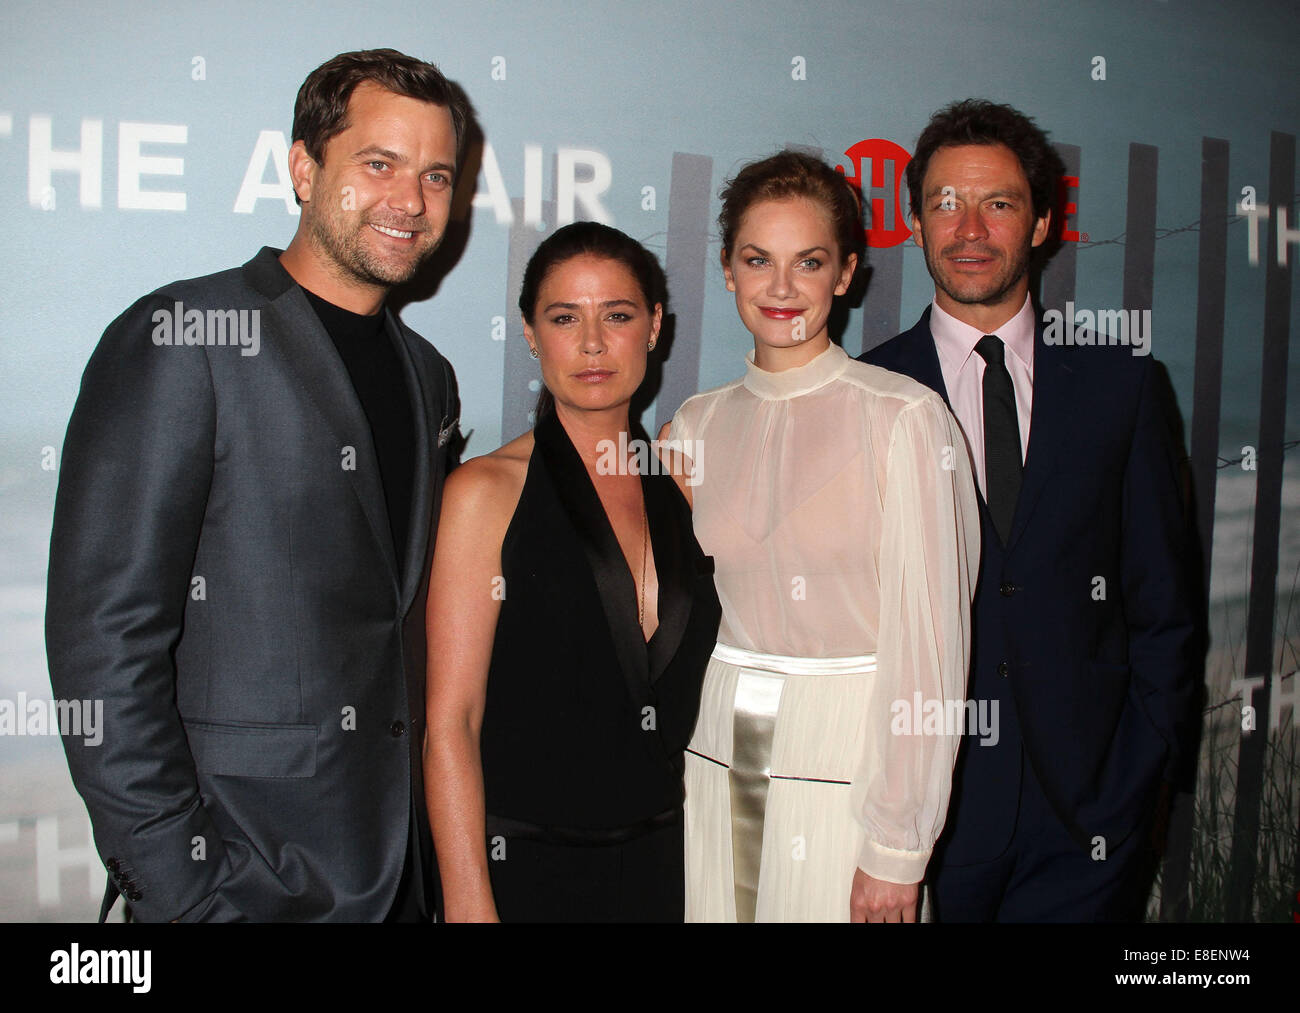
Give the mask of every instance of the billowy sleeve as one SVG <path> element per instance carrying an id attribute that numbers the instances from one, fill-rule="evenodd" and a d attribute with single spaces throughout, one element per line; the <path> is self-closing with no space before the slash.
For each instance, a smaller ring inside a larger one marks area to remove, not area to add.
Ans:
<path id="1" fill-rule="evenodd" d="M 936 394 L 908 404 L 895 420 L 888 450 L 879 561 L 881 606 L 877 650 L 878 669 L 868 710 L 863 764 L 854 781 L 853 802 L 866 836 L 858 859 L 859 868 L 876 879 L 908 884 L 920 881 L 947 814 L 954 764 L 961 737 L 970 648 L 970 610 L 980 553 L 980 521 L 969 459 L 958 425 Z"/>

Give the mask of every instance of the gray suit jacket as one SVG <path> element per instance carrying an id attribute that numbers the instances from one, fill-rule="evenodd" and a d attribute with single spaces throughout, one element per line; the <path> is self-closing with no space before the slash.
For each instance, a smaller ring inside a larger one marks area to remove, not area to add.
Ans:
<path id="1" fill-rule="evenodd" d="M 387 329 L 406 371 L 416 429 L 415 479 L 407 557 L 397 565 L 370 427 L 342 361 L 304 295 L 268 247 L 241 268 L 166 286 L 136 303 L 108 327 L 86 369 L 65 441 L 51 545 L 45 633 L 55 699 L 103 700 L 103 743 L 64 737 L 70 770 L 91 816 L 96 845 L 111 877 L 139 920 L 379 920 L 392 906 L 414 817 L 421 854 L 414 874 L 421 892 L 432 861 L 422 780 L 427 584 L 450 437 L 460 414 L 451 368 L 437 351 L 388 312 Z M 217 330 L 224 310 L 247 310 L 244 344 L 215 344 Z"/>

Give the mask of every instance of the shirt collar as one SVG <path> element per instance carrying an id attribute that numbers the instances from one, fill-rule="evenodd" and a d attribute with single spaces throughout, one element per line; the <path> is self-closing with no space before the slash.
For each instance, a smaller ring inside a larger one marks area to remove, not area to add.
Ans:
<path id="1" fill-rule="evenodd" d="M 839 376 L 845 369 L 849 360 L 847 353 L 832 341 L 825 350 L 803 365 L 778 372 L 769 372 L 755 365 L 753 350 L 746 354 L 746 372 L 743 382 L 745 387 L 757 396 L 766 399 L 787 399 L 811 392 Z"/>
<path id="2" fill-rule="evenodd" d="M 934 301 L 931 306 L 930 327 L 942 365 L 956 374 L 965 367 L 977 344 L 986 333 L 957 319 L 945 311 Z M 1033 348 L 1036 322 L 1031 299 L 1027 294 L 1021 309 L 995 332 L 1009 351 L 1019 359 L 1031 380 L 1033 376 Z"/>

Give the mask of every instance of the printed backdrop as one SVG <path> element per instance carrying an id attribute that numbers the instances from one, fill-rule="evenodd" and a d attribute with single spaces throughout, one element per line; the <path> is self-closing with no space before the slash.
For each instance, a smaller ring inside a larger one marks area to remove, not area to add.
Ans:
<path id="1" fill-rule="evenodd" d="M 1197 792 L 1178 798 L 1152 918 L 1291 920 L 1297 910 L 1300 771 L 1295 720 L 1300 612 L 1300 368 L 1291 263 L 1300 253 L 1296 208 L 1296 135 L 1300 122 L 1300 17 L 1292 0 L 1225 5 L 1214 0 L 1046 0 L 746 2 L 419 2 L 219 5 L 8 0 L 0 17 L 0 250 L 0 864 L 0 919 L 81 921 L 96 914 L 104 878 L 58 739 L 22 721 L 23 705 L 50 696 L 42 632 L 48 539 L 63 436 L 84 364 L 106 324 L 138 297 L 170 280 L 226 269 L 291 238 L 298 218 L 285 166 L 294 95 L 307 73 L 338 51 L 389 46 L 435 62 L 470 95 L 480 131 L 454 225 L 434 270 L 400 297 L 403 318 L 450 357 L 459 377 L 468 455 L 484 454 L 525 429 L 539 379 L 513 308 L 523 262 L 547 231 L 579 217 L 606 220 L 643 241 L 662 258 L 670 278 L 672 339 L 642 421 L 653 434 L 689 394 L 734 378 L 750 345 L 718 268 L 717 188 L 744 162 L 790 144 L 820 153 L 862 186 L 873 210 L 868 288 L 849 310 L 838 338 L 853 355 L 914 322 L 932 290 L 897 193 L 908 154 L 931 111 L 956 98 L 978 95 L 1014 104 L 1048 129 L 1066 161 L 1064 243 L 1042 279 L 1042 302 L 1065 311 L 1150 311 L 1150 350 L 1166 367 L 1178 399 L 1207 577 L 1210 638 Z"/>

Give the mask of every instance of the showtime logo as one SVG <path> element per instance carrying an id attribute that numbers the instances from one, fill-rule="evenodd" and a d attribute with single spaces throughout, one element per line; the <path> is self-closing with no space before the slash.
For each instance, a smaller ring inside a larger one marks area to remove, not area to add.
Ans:
<path id="1" fill-rule="evenodd" d="M 852 173 L 841 166 L 836 167 L 862 195 L 864 206 L 868 208 L 870 226 L 864 233 L 867 246 L 871 248 L 887 248 L 901 244 L 911 236 L 909 218 L 904 208 L 905 170 L 912 157 L 906 149 L 887 139 L 873 138 L 859 141 L 844 152 Z M 1063 241 L 1087 243 L 1089 235 L 1067 228 L 1067 224 L 1077 213 L 1077 205 L 1069 196 L 1080 187 L 1078 176 L 1063 176 L 1060 182 L 1056 213 L 1058 237 Z"/>

